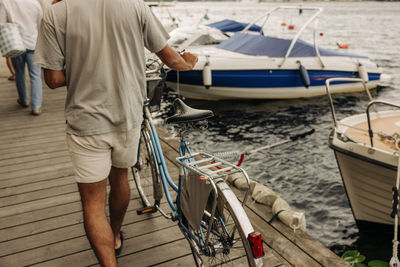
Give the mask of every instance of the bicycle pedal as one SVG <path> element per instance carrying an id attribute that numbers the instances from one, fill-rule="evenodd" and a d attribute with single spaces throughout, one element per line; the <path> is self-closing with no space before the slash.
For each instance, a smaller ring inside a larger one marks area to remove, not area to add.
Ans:
<path id="1" fill-rule="evenodd" d="M 154 206 L 147 206 L 149 207 L 145 207 L 138 209 L 137 210 L 137 214 L 140 215 L 146 214 L 149 213 L 153 213 L 157 212 L 157 208 Z"/>

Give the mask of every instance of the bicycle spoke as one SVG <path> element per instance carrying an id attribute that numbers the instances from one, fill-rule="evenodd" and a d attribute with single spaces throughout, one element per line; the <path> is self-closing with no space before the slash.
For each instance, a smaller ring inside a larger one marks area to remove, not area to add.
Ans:
<path id="1" fill-rule="evenodd" d="M 243 243 L 248 241 L 243 239 L 243 236 L 239 232 L 241 228 L 237 224 L 232 213 L 233 212 L 224 200 L 224 204 L 221 211 L 221 207 L 217 208 L 214 218 L 207 246 L 204 243 L 204 236 L 201 235 L 201 231 L 206 234 L 208 228 L 211 214 L 209 212 L 205 211 L 201 225 L 201 229 L 197 230 L 192 230 L 192 234 L 197 238 L 202 245 L 199 247 L 192 248 L 193 255 L 195 262 L 200 260 L 199 256 L 205 265 L 203 266 L 235 266 L 237 260 L 244 257 L 247 258 L 246 245 Z M 193 250 L 199 251 L 198 255 Z M 194 243 L 192 240 L 192 246 Z"/>

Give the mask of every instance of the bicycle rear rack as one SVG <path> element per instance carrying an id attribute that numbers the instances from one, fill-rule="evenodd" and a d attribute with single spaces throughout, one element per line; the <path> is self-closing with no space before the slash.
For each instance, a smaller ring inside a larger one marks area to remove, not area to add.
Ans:
<path id="1" fill-rule="evenodd" d="M 217 203 L 218 194 L 217 185 L 219 183 L 225 183 L 225 176 L 241 172 L 246 179 L 248 187 L 245 194 L 244 198 L 242 202 L 242 207 L 245 204 L 250 190 L 250 180 L 246 172 L 241 168 L 233 164 L 207 153 L 203 152 L 197 152 L 176 158 L 177 162 L 185 169 L 189 170 L 199 175 L 201 179 L 202 176 L 208 180 L 213 188 L 214 192 L 212 206 L 210 214 L 210 219 L 208 223 L 208 229 L 205 238 L 204 244 L 208 244 L 210 235 L 213 222 L 215 219 L 215 214 Z"/>
<path id="2" fill-rule="evenodd" d="M 201 176 L 204 176 L 216 183 L 221 179 L 224 180 L 225 177 L 237 173 L 242 173 L 246 180 L 248 187 L 245 194 L 242 204 L 243 205 L 246 203 L 250 188 L 250 181 L 249 177 L 244 169 L 233 164 L 227 161 L 205 152 L 197 152 L 176 158 L 177 162 L 182 166 L 187 169 L 188 169 Z"/>

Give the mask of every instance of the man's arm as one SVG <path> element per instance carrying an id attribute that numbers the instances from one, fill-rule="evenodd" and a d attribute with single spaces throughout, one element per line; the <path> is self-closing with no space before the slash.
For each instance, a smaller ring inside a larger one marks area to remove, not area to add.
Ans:
<path id="1" fill-rule="evenodd" d="M 180 55 L 173 49 L 168 45 L 166 45 L 162 50 L 156 53 L 156 55 L 160 58 L 162 62 L 168 66 L 170 68 L 176 71 L 184 71 L 193 69 L 193 68 L 197 61 L 197 56 L 194 54 L 187 52 L 185 52 L 182 56 Z"/>
<path id="2" fill-rule="evenodd" d="M 65 86 L 66 84 L 65 70 L 57 70 L 43 69 L 44 71 L 44 78 L 46 83 L 51 89 L 55 89 L 59 87 Z"/>

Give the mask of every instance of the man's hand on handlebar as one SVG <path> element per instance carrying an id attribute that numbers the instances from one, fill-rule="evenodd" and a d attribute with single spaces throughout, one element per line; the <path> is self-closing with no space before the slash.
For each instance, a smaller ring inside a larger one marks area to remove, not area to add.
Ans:
<path id="1" fill-rule="evenodd" d="M 197 62 L 198 60 L 198 59 L 197 55 L 189 52 L 184 52 L 182 55 L 182 57 L 189 66 L 191 66 L 191 69 L 193 69 L 193 68 Z"/>
<path id="2" fill-rule="evenodd" d="M 187 71 L 193 69 L 193 68 L 197 61 L 197 55 L 187 52 L 185 52 L 181 55 L 173 49 L 168 45 L 166 45 L 162 50 L 156 53 L 156 54 L 161 60 L 161 61 L 171 69 L 177 71 Z"/>

